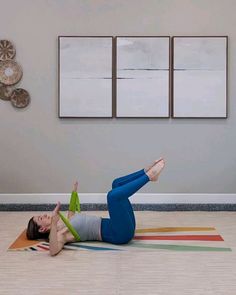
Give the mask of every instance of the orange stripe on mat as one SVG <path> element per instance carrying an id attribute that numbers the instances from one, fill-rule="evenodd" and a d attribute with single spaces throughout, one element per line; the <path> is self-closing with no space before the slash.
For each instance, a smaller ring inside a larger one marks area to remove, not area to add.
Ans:
<path id="1" fill-rule="evenodd" d="M 224 241 L 222 237 L 219 235 L 179 235 L 177 236 L 135 236 L 134 239 L 137 240 L 192 240 L 209 241 Z"/>

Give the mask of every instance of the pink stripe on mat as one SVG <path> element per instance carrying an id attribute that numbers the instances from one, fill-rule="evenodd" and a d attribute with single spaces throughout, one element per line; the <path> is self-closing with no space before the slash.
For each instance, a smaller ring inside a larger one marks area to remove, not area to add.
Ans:
<path id="1" fill-rule="evenodd" d="M 37 245 L 37 247 L 45 250 L 49 250 L 49 248 L 41 245 Z"/>

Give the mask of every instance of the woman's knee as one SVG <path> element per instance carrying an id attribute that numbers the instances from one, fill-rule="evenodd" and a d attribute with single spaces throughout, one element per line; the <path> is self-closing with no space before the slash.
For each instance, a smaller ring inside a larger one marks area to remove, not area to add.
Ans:
<path id="1" fill-rule="evenodd" d="M 118 179 L 114 179 L 112 183 L 112 188 L 114 188 L 118 187 Z"/>
<path id="2" fill-rule="evenodd" d="M 118 189 L 114 189 L 110 190 L 107 194 L 107 200 L 108 202 L 112 200 L 114 201 L 119 199 L 121 194 L 119 188 Z"/>
<path id="3" fill-rule="evenodd" d="M 109 201 L 112 197 L 113 194 L 111 189 L 107 194 L 107 200 Z"/>

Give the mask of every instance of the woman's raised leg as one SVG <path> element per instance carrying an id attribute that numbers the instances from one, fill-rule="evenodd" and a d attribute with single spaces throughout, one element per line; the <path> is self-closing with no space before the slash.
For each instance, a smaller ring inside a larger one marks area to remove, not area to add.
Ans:
<path id="1" fill-rule="evenodd" d="M 121 186 L 136 179 L 145 173 L 144 168 L 142 169 L 127 175 L 120 177 L 117 178 L 113 180 L 112 185 L 112 189 L 113 189 L 117 187 Z"/>
<path id="2" fill-rule="evenodd" d="M 103 220 L 102 225 L 102 237 L 103 241 L 117 244 L 121 244 L 126 243 L 132 239 L 134 235 L 135 230 L 135 226 L 133 222 L 132 218 L 130 214 L 130 210 L 127 210 L 127 206 L 126 203 L 127 199 L 131 196 L 147 183 L 150 180 L 146 173 L 135 180 L 119 187 L 115 188 L 108 192 L 107 196 L 108 212 L 109 210 L 110 219 Z"/>
<path id="3" fill-rule="evenodd" d="M 150 169 L 157 163 L 163 159 L 161 158 L 157 159 L 159 160 L 155 160 L 153 164 L 147 167 L 127 175 L 120 177 L 116 178 L 112 183 L 112 188 L 116 188 L 117 187 L 125 184 L 129 182 L 134 180 L 135 179 L 140 177 L 141 176 Z"/>
<path id="4" fill-rule="evenodd" d="M 130 212 L 127 208 L 126 202 L 130 196 L 131 196 L 141 188 L 149 181 L 156 181 L 161 171 L 164 167 L 164 161 L 160 161 L 160 163 L 155 164 L 151 170 L 137 178 L 132 181 L 121 186 L 115 188 L 108 192 L 107 197 L 108 209 L 110 218 L 102 218 L 102 240 L 106 242 L 117 244 L 121 244 L 126 243 L 132 239 L 134 235 L 135 230 L 135 226 L 131 217 Z"/>
<path id="5" fill-rule="evenodd" d="M 112 189 L 122 186 L 136 179 L 145 174 L 145 169 L 141 169 L 133 173 L 115 179 L 112 183 Z M 131 219 L 134 226 L 134 230 L 136 227 L 136 223 L 134 214 L 132 206 L 128 198 L 125 198 L 123 201 L 123 205 L 129 213 Z"/>

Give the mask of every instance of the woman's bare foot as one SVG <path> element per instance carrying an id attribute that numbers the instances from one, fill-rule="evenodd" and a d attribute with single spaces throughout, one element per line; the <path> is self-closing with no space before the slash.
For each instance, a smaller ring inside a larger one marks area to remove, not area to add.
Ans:
<path id="1" fill-rule="evenodd" d="M 146 172 L 147 176 L 149 177 L 150 181 L 157 181 L 158 178 L 165 165 L 164 159 L 162 159 L 160 160 Z"/>
<path id="2" fill-rule="evenodd" d="M 157 163 L 163 159 L 162 157 L 160 158 L 159 159 L 154 161 L 154 163 L 146 168 L 144 168 L 144 171 L 147 172 Z"/>

